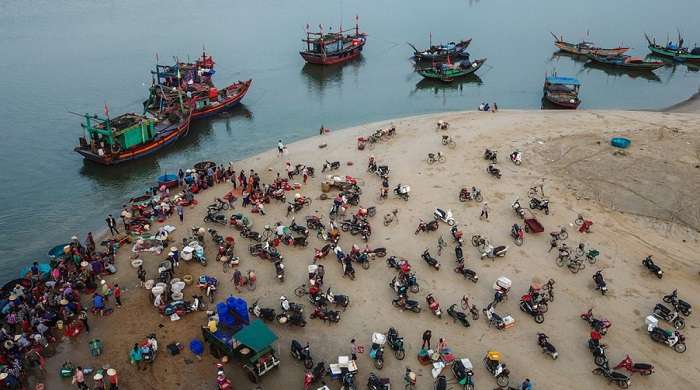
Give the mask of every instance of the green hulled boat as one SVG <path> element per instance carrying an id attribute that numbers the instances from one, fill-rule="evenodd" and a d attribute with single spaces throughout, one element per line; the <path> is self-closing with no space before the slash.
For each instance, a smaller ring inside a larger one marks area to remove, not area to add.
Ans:
<path id="1" fill-rule="evenodd" d="M 679 35 L 677 45 L 671 42 L 664 46 L 657 44 L 654 39 L 650 39 L 645 33 L 645 37 L 648 42 L 648 48 L 653 53 L 660 56 L 673 59 L 674 61 L 685 62 L 700 63 L 700 47 L 695 47 L 691 49 L 683 46 L 683 38 Z"/>
<path id="2" fill-rule="evenodd" d="M 486 62 L 486 58 L 472 61 L 466 60 L 460 61 L 456 63 L 444 63 L 434 64 L 431 67 L 419 68 L 415 70 L 422 76 L 429 79 L 434 79 L 446 82 L 450 82 L 457 78 L 463 77 L 474 73 Z"/>

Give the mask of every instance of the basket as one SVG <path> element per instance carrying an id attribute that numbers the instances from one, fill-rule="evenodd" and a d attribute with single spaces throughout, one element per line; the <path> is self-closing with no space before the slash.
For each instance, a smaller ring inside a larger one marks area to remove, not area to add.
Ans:
<path id="1" fill-rule="evenodd" d="M 141 259 L 135 259 L 131 261 L 131 264 L 133 268 L 139 268 L 142 264 L 143 266 L 143 260 Z"/>
<path id="2" fill-rule="evenodd" d="M 155 281 L 151 279 L 144 282 L 144 288 L 148 289 L 148 290 L 152 289 L 155 283 Z"/>
<path id="3" fill-rule="evenodd" d="M 185 284 L 188 285 L 188 286 L 193 284 L 193 276 L 188 274 L 186 275 L 184 275 L 182 279 Z"/>

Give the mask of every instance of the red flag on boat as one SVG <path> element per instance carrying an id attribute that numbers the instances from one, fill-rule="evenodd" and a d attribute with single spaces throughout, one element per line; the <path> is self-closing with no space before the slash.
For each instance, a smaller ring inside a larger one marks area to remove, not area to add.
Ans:
<path id="1" fill-rule="evenodd" d="M 109 110 L 107 105 L 105 102 L 104 107 L 104 113 L 107 118 L 109 118 Z"/>

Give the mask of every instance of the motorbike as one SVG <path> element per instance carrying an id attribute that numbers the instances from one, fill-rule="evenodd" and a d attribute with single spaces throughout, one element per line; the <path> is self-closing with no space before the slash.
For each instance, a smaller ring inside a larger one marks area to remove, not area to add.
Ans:
<path id="1" fill-rule="evenodd" d="M 625 359 L 624 359 L 617 365 L 612 369 L 624 369 L 631 373 L 638 373 L 642 375 L 642 376 L 646 376 L 651 375 L 654 371 L 654 366 L 650 364 L 646 363 L 634 363 L 628 354 Z"/>
<path id="2" fill-rule="evenodd" d="M 218 244 L 216 245 L 221 245 L 225 242 L 224 237 L 219 234 L 215 229 L 209 228 L 207 230 L 209 233 L 214 243 Z"/>
<path id="3" fill-rule="evenodd" d="M 375 373 L 370 373 L 367 384 L 368 390 L 390 390 L 390 379 L 386 378 L 379 378 Z"/>
<path id="4" fill-rule="evenodd" d="M 595 264 L 600 253 L 597 249 L 586 249 L 584 243 L 579 243 L 578 247 L 575 250 L 575 256 L 577 259 L 585 256 L 586 260 L 591 264 Z"/>
<path id="5" fill-rule="evenodd" d="M 537 304 L 534 304 L 533 302 L 531 293 L 527 293 L 521 297 L 519 306 L 520 310 L 532 316 L 535 322 L 539 324 L 544 322 L 544 317 L 542 313 Z"/>
<path id="6" fill-rule="evenodd" d="M 202 220 L 206 223 L 216 223 L 221 225 L 225 225 L 227 224 L 225 215 L 222 213 L 218 211 L 208 211 L 206 216 Z"/>
<path id="7" fill-rule="evenodd" d="M 685 328 L 685 322 L 677 310 L 671 310 L 671 309 L 662 304 L 657 304 L 653 310 L 653 315 L 658 318 L 663 320 L 673 325 L 675 329 L 679 330 Z"/>
<path id="8" fill-rule="evenodd" d="M 518 166 L 521 165 L 522 161 L 522 152 L 518 150 L 514 150 L 510 155 L 510 159 L 512 162 L 514 164 Z"/>
<path id="9" fill-rule="evenodd" d="M 293 311 L 291 312 L 285 312 L 281 313 L 276 316 L 277 320 L 280 324 L 284 324 L 288 323 L 296 326 L 305 327 L 306 323 L 302 313 Z"/>
<path id="10" fill-rule="evenodd" d="M 463 202 L 470 200 L 474 200 L 480 203 L 483 199 L 480 189 L 477 188 L 473 186 L 472 185 L 471 189 L 467 188 L 463 188 L 460 190 L 459 199 L 462 203 Z"/>
<path id="11" fill-rule="evenodd" d="M 305 164 L 296 164 L 293 173 L 295 175 L 301 175 L 303 172 L 304 168 L 306 168 L 308 176 L 313 177 L 314 177 L 315 172 L 313 167 L 304 165 Z"/>
<path id="12" fill-rule="evenodd" d="M 311 203 L 311 199 L 307 198 L 305 198 L 303 202 L 297 202 L 296 200 L 293 202 L 288 202 L 287 210 L 287 214 L 285 215 L 289 216 L 292 213 L 296 213 L 302 209 L 305 205 L 309 205 Z"/>
<path id="13" fill-rule="evenodd" d="M 556 360 L 558 356 L 558 352 L 557 352 L 555 347 L 550 343 L 547 335 L 543 333 L 538 333 L 538 345 L 542 348 L 542 352 L 550 356 L 554 360 Z"/>
<path id="14" fill-rule="evenodd" d="M 429 265 L 437 270 L 441 269 L 440 268 L 440 264 L 437 259 L 436 259 L 430 255 L 429 250 L 430 249 L 426 249 L 421 256 L 422 259 Z"/>
<path id="15" fill-rule="evenodd" d="M 613 371 L 606 367 L 596 367 L 592 372 L 596 375 L 600 375 L 606 378 L 610 382 L 615 384 L 621 388 L 628 388 L 631 383 L 631 379 L 626 375 L 617 371 Z"/>
<path id="16" fill-rule="evenodd" d="M 314 215 L 312 216 L 307 216 L 305 217 L 306 227 L 310 230 L 318 230 L 324 227 L 323 223 L 321 221 L 320 217 Z"/>
<path id="17" fill-rule="evenodd" d="M 486 172 L 493 176 L 494 176 L 498 179 L 500 179 L 502 175 L 500 169 L 499 169 L 492 164 L 489 164 L 486 169 Z"/>
<path id="18" fill-rule="evenodd" d="M 663 297 L 663 302 L 672 304 L 674 308 L 685 316 L 689 316 L 692 312 L 692 306 L 687 302 L 683 300 L 678 298 L 677 290 L 673 290 L 672 293 Z"/>
<path id="19" fill-rule="evenodd" d="M 406 370 L 404 376 L 404 385 L 406 390 L 415 390 L 416 388 L 417 376 L 410 368 L 406 368 Z"/>
<path id="20" fill-rule="evenodd" d="M 356 390 L 356 388 L 354 382 L 354 376 L 357 375 L 353 372 L 348 371 L 348 372 L 343 373 L 341 379 L 341 390 Z"/>
<path id="21" fill-rule="evenodd" d="M 511 236 L 514 240 L 514 241 L 517 246 L 521 246 L 523 244 L 524 234 L 524 229 L 517 224 L 514 224 L 511 229 L 511 233 L 510 231 Z"/>
<path id="22" fill-rule="evenodd" d="M 399 283 L 395 282 L 398 280 L 395 276 L 390 284 L 397 294 L 405 294 L 405 290 L 404 292 L 399 291 L 402 289 L 407 289 L 413 293 L 419 293 L 420 289 L 417 279 L 414 273 L 403 274 L 399 279 Z M 395 288 L 393 287 L 400 284 L 401 288 Z"/>
<path id="23" fill-rule="evenodd" d="M 325 322 L 332 323 L 330 322 L 336 323 L 340 321 L 340 312 L 338 311 L 331 310 L 325 307 L 321 306 L 316 306 L 313 311 L 310 315 L 310 318 L 317 318 Z"/>
<path id="24" fill-rule="evenodd" d="M 309 235 L 309 230 L 307 227 L 297 224 L 296 223 L 294 218 L 293 217 L 291 223 L 289 226 L 289 230 L 303 236 L 308 237 Z"/>
<path id="25" fill-rule="evenodd" d="M 330 252 L 333 248 L 333 244 L 325 244 L 321 249 L 315 248 L 314 251 L 314 263 L 319 260 L 326 257 Z"/>
<path id="26" fill-rule="evenodd" d="M 405 274 L 411 271 L 411 267 L 407 260 L 403 259 L 404 258 L 399 258 L 396 256 L 390 256 L 386 261 L 388 267 L 393 268 L 400 272 Z"/>
<path id="27" fill-rule="evenodd" d="M 441 152 L 436 152 L 438 153 L 428 153 L 427 160 L 428 164 L 432 164 L 436 162 L 438 162 L 442 163 L 446 161 L 446 159 L 445 155 Z"/>
<path id="28" fill-rule="evenodd" d="M 229 219 L 229 224 L 239 230 L 241 230 L 245 227 L 251 228 L 252 226 L 252 221 L 251 221 L 246 217 L 239 213 L 236 213 L 231 215 Z"/>
<path id="29" fill-rule="evenodd" d="M 433 389 L 434 390 L 447 390 L 448 388 L 448 384 L 447 379 L 445 375 L 438 375 L 434 384 Z"/>
<path id="30" fill-rule="evenodd" d="M 271 308 L 264 308 L 259 305 L 257 299 L 249 309 L 248 308 L 249 313 L 253 315 L 266 321 L 270 321 L 274 320 L 275 316 L 275 310 Z"/>
<path id="31" fill-rule="evenodd" d="M 280 299 L 280 305 L 281 309 L 285 312 L 293 312 L 302 313 L 303 311 L 303 305 L 299 304 L 289 301 L 287 297 L 285 296 L 281 296 Z"/>
<path id="32" fill-rule="evenodd" d="M 525 214 L 525 211 L 521 205 L 518 198 L 512 204 L 511 206 L 514 211 L 519 217 L 524 218 Z"/>
<path id="33" fill-rule="evenodd" d="M 416 235 L 421 232 L 425 232 L 434 231 L 438 230 L 439 225 L 437 220 L 433 220 L 429 222 L 425 222 L 421 219 L 416 229 L 415 233 Z"/>
<path id="34" fill-rule="evenodd" d="M 463 295 L 461 302 L 461 305 L 463 310 L 469 310 L 473 320 L 475 321 L 479 319 L 479 312 L 475 305 L 470 305 L 469 303 L 469 299 L 467 295 Z"/>
<path id="35" fill-rule="evenodd" d="M 307 370 L 305 374 L 304 381 L 304 390 L 309 389 L 312 384 L 317 382 L 321 380 L 327 373 L 325 362 L 320 362 L 311 370 Z"/>
<path id="36" fill-rule="evenodd" d="M 329 162 L 328 160 L 325 160 L 325 162 L 322 167 L 322 172 L 325 172 L 326 170 L 333 171 L 331 170 L 336 170 L 340 168 L 340 162 L 338 161 Z"/>
<path id="37" fill-rule="evenodd" d="M 455 223 L 454 217 L 453 219 L 451 208 L 446 211 L 442 209 L 438 208 L 437 207 L 434 211 L 433 215 L 436 220 L 438 220 L 442 221 L 446 223 L 450 226 L 453 226 Z"/>
<path id="38" fill-rule="evenodd" d="M 457 309 L 457 304 L 454 304 L 449 307 L 447 311 L 449 316 L 453 318 L 454 321 L 459 321 L 464 327 L 468 327 L 471 325 L 470 324 L 465 313 Z"/>
<path id="39" fill-rule="evenodd" d="M 313 362 L 308 341 L 304 347 L 296 340 L 291 340 L 291 347 L 290 352 L 292 357 L 297 360 L 302 361 L 306 369 L 310 369 L 313 368 Z"/>
<path id="40" fill-rule="evenodd" d="M 367 245 L 363 251 L 363 253 L 367 254 L 370 258 L 379 257 L 385 257 L 386 255 L 386 248 L 382 247 L 381 247 L 370 249 Z"/>
<path id="41" fill-rule="evenodd" d="M 405 357 L 404 342 L 403 337 L 400 337 L 397 330 L 391 326 L 387 333 L 387 341 L 390 348 L 394 351 L 394 355 L 397 360 L 403 360 Z"/>
<path id="42" fill-rule="evenodd" d="M 493 326 L 497 329 L 501 330 L 505 328 L 505 323 L 500 315 L 495 312 L 494 304 L 491 303 L 485 308 L 481 310 L 485 313 L 485 318 L 487 322 L 489 327 Z"/>
<path id="43" fill-rule="evenodd" d="M 585 313 L 580 314 L 580 318 L 584 320 L 589 324 L 591 328 L 604 335 L 608 332 L 607 331 L 612 325 L 610 321 L 604 318 L 596 318 L 593 316 L 592 309 L 590 309 Z"/>
<path id="44" fill-rule="evenodd" d="M 594 357 L 594 362 L 597 366 L 602 367 L 608 367 L 608 360 L 606 354 L 607 345 L 601 343 L 591 338 L 588 342 L 588 347 L 590 351 Z"/>
<path id="45" fill-rule="evenodd" d="M 384 349 L 384 345 L 386 342 L 386 336 L 380 333 L 374 332 L 371 339 L 372 343 L 369 351 L 369 355 L 372 360 L 374 360 L 374 364 L 375 368 L 380 369 L 383 367 L 384 360 L 383 357 Z"/>
<path id="46" fill-rule="evenodd" d="M 451 370 L 458 384 L 463 387 L 464 390 L 474 390 L 475 388 L 473 377 L 474 374 L 472 370 L 472 366 L 468 359 L 461 359 L 455 361 L 451 368 Z"/>
<path id="47" fill-rule="evenodd" d="M 403 310 L 407 310 L 412 311 L 416 313 L 420 313 L 421 308 L 418 302 L 413 300 L 407 299 L 406 295 L 400 295 L 400 296 L 392 300 L 392 305 Z"/>
<path id="48" fill-rule="evenodd" d="M 567 232 L 565 227 L 560 227 L 562 228 L 558 231 L 554 232 L 550 232 L 550 236 L 552 240 L 561 241 L 566 240 L 568 237 L 568 232 Z"/>
<path id="49" fill-rule="evenodd" d="M 464 257 L 462 248 L 461 244 L 459 244 L 455 246 L 455 256 L 457 263 L 463 263 L 464 261 Z"/>
<path id="50" fill-rule="evenodd" d="M 368 167 L 368 172 L 376 175 L 383 179 L 383 178 L 387 178 L 389 177 L 389 173 L 390 171 L 388 166 L 386 165 L 379 165 L 373 164 L 369 166 Z"/>
<path id="51" fill-rule="evenodd" d="M 491 150 L 487 148 L 484 153 L 484 159 L 492 162 L 493 163 L 497 163 L 497 151 L 493 150 Z"/>
<path id="52" fill-rule="evenodd" d="M 439 318 L 441 318 L 442 312 L 438 301 L 434 297 L 431 292 L 430 293 L 426 295 L 426 303 L 429 308 L 433 314 Z"/>
<path id="53" fill-rule="evenodd" d="M 284 282 L 285 275 L 284 266 L 284 265 L 281 260 L 278 260 L 274 262 L 274 266 L 276 271 L 276 275 L 279 282 Z"/>
<path id="54" fill-rule="evenodd" d="M 329 287 L 326 292 L 324 297 L 328 303 L 333 304 L 337 306 L 341 306 L 345 310 L 349 306 L 350 300 L 349 296 L 346 295 L 336 294 L 332 291 L 330 287 Z"/>
<path id="55" fill-rule="evenodd" d="M 478 282 L 479 278 L 476 272 L 475 271 L 465 267 L 463 262 L 460 262 L 458 266 L 454 268 L 454 271 L 459 274 L 463 275 L 464 278 L 470 280 L 475 283 Z"/>
<path id="56" fill-rule="evenodd" d="M 482 259 L 486 257 L 491 258 L 499 257 L 503 257 L 507 254 L 508 246 L 499 246 L 495 247 L 489 244 L 483 245 L 479 247 L 481 254 Z"/>
<path id="57" fill-rule="evenodd" d="M 492 374 L 496 378 L 497 384 L 501 387 L 507 387 L 509 382 L 509 376 L 510 372 L 504 363 L 501 362 L 501 357 L 499 352 L 493 352 L 489 351 L 483 360 L 484 365 L 488 372 Z"/>
<path id="58" fill-rule="evenodd" d="M 346 259 L 348 260 L 343 261 L 343 277 L 347 276 L 348 277 L 352 280 L 354 280 L 356 276 L 355 271 L 352 265 L 352 263 L 350 259 Z"/>
<path id="59" fill-rule="evenodd" d="M 262 238 L 261 234 L 257 232 L 251 230 L 248 226 L 245 226 L 241 228 L 240 233 L 241 237 L 247 238 L 252 240 L 253 241 L 260 242 Z"/>
<path id="60" fill-rule="evenodd" d="M 663 270 L 657 265 L 656 265 L 652 259 L 652 256 L 647 256 L 642 262 L 643 265 L 651 272 L 657 276 L 660 280 L 663 276 Z"/>
<path id="61" fill-rule="evenodd" d="M 401 184 L 399 184 L 394 188 L 393 193 L 398 197 L 404 200 L 404 201 L 408 201 L 410 196 L 410 186 Z"/>
<path id="62" fill-rule="evenodd" d="M 545 212 L 546 215 L 549 215 L 549 200 L 543 199 L 541 200 L 537 198 L 533 197 L 534 198 L 530 198 L 529 207 L 531 209 L 541 210 Z"/>
<path id="63" fill-rule="evenodd" d="M 451 227 L 450 231 L 453 238 L 455 242 L 458 246 L 461 246 L 463 242 L 463 231 L 459 230 L 457 226 L 455 225 Z"/>
<path id="64" fill-rule="evenodd" d="M 593 276 L 593 279 L 595 283 L 595 290 L 600 290 L 602 295 L 606 295 L 607 291 L 607 285 L 602 274 L 602 271 L 598 270 Z"/>
<path id="65" fill-rule="evenodd" d="M 656 326 L 650 325 L 648 328 L 648 332 L 652 340 L 653 340 L 659 343 L 667 345 L 673 348 L 675 352 L 681 353 L 685 352 L 687 348 L 685 341 L 685 336 L 681 334 L 678 330 L 668 331 Z"/>
<path id="66" fill-rule="evenodd" d="M 282 260 L 283 258 L 277 250 L 277 249 L 269 244 L 269 242 L 263 243 L 257 243 L 249 246 L 249 253 L 253 256 L 257 256 L 263 259 L 276 261 L 277 260 Z"/>

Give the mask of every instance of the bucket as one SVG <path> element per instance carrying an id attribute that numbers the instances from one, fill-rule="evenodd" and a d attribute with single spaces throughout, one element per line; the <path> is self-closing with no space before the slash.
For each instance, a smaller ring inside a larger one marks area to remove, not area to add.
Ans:
<path id="1" fill-rule="evenodd" d="M 611 145 L 615 147 L 624 149 L 628 147 L 632 143 L 629 139 L 621 137 L 615 137 L 611 139 Z"/>
<path id="2" fill-rule="evenodd" d="M 192 247 L 188 246 L 184 247 L 181 254 L 181 258 L 185 261 L 189 261 L 192 260 L 194 250 Z"/>
<path id="3" fill-rule="evenodd" d="M 157 285 L 153 287 L 152 287 L 151 291 L 153 295 L 161 295 L 165 290 L 166 289 L 162 286 Z"/>
<path id="4" fill-rule="evenodd" d="M 182 300 L 184 296 L 182 292 L 178 291 L 174 291 L 171 295 L 171 298 L 176 301 L 177 300 Z"/>
<path id="5" fill-rule="evenodd" d="M 56 326 L 58 330 L 62 330 L 63 329 L 63 325 L 64 325 L 62 320 L 58 320 L 56 323 Z"/>
<path id="6" fill-rule="evenodd" d="M 330 191 L 331 188 L 329 183 L 325 182 L 324 181 L 321 185 L 321 188 L 322 192 L 326 193 Z"/>

